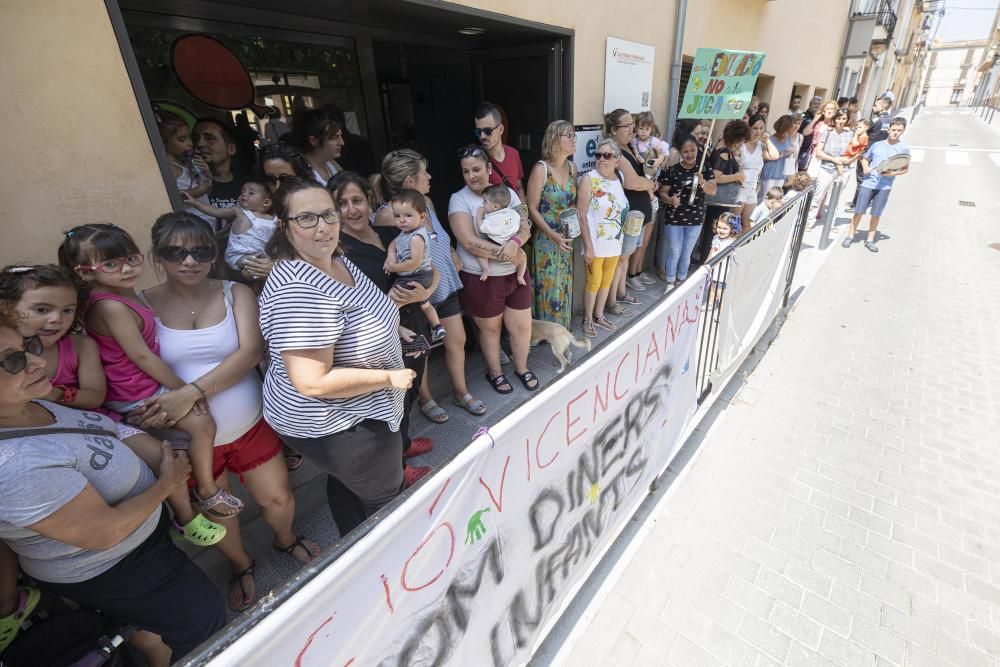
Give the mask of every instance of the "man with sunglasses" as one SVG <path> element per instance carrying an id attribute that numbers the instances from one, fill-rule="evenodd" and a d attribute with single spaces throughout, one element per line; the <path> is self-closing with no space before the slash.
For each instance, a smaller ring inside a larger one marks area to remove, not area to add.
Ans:
<path id="1" fill-rule="evenodd" d="M 515 191 L 522 201 L 527 200 L 522 184 L 524 172 L 519 153 L 516 149 L 502 142 L 504 127 L 500 108 L 494 104 L 484 101 L 475 109 L 475 125 L 474 134 L 486 152 L 492 164 L 492 170 L 490 176 L 490 185 L 504 184 Z"/>

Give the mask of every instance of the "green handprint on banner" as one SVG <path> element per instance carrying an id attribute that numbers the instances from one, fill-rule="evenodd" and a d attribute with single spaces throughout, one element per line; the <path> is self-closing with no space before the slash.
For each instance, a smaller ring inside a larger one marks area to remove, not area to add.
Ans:
<path id="1" fill-rule="evenodd" d="M 588 494 L 588 498 L 591 504 L 597 504 L 600 494 L 600 488 L 597 483 L 593 483 L 590 488 Z"/>
<path id="2" fill-rule="evenodd" d="M 465 540 L 466 544 L 471 545 L 480 540 L 487 530 L 482 519 L 483 514 L 492 510 L 488 507 L 475 512 L 470 518 L 467 524 L 467 536 Z"/>

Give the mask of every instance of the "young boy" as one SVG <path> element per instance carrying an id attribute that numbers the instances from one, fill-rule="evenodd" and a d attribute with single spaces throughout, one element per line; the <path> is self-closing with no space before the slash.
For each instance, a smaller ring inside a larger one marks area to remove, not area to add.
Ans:
<path id="1" fill-rule="evenodd" d="M 518 231 L 520 224 L 520 215 L 516 210 L 509 208 L 511 200 L 509 187 L 503 185 L 491 185 L 483 190 L 484 206 L 477 210 L 476 226 L 479 231 L 495 242 L 502 246 Z M 517 270 L 517 282 L 522 285 L 526 284 L 525 277 L 527 265 L 527 257 L 523 250 L 519 250 L 517 257 L 513 262 Z M 484 281 L 490 276 L 489 259 L 484 257 L 477 257 L 478 262 L 482 270 L 480 280 Z"/>
<path id="2" fill-rule="evenodd" d="M 396 274 L 395 283 L 417 283 L 424 287 L 429 287 L 433 281 L 430 247 L 431 240 L 426 228 L 428 217 L 426 201 L 423 195 L 413 189 L 403 189 L 390 201 L 396 226 L 400 231 L 399 235 L 390 243 L 384 267 L 385 272 Z M 435 309 L 428 301 L 423 301 L 421 308 L 432 328 L 432 342 L 438 342 L 446 336 L 446 331 L 442 325 Z"/>
<path id="3" fill-rule="evenodd" d="M 784 191 L 782 187 L 775 186 L 769 189 L 766 194 L 764 201 L 755 208 L 751 213 L 749 218 L 750 226 L 751 227 L 761 220 L 768 216 L 776 210 L 782 205 L 784 197 Z"/>
<path id="4" fill-rule="evenodd" d="M 878 249 L 876 245 L 877 227 L 888 200 L 895 177 L 908 172 L 908 165 L 897 169 L 879 172 L 878 167 L 889 158 L 899 155 L 910 155 L 909 147 L 899 140 L 906 127 L 906 120 L 900 116 L 889 121 L 888 138 L 884 141 L 879 141 L 871 145 L 861 159 L 861 165 L 864 176 L 857 193 L 857 201 L 848 235 L 842 243 L 842 247 L 847 248 L 851 246 L 861 219 L 870 208 L 870 223 L 864 247 L 873 253 L 877 253 Z"/>

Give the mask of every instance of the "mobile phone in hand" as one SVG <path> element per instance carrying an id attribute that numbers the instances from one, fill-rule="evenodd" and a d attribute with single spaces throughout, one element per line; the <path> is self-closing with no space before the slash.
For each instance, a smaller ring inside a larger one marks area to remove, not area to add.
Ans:
<path id="1" fill-rule="evenodd" d="M 426 338 L 422 335 L 416 333 L 410 341 L 402 340 L 401 338 L 401 346 L 404 356 L 418 356 L 419 354 L 426 353 L 431 348 Z"/>

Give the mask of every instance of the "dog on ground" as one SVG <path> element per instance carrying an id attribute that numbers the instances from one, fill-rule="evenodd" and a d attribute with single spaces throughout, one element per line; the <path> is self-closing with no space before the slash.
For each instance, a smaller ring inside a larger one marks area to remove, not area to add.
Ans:
<path id="1" fill-rule="evenodd" d="M 568 329 L 557 323 L 532 319 L 531 346 L 535 346 L 542 341 L 547 341 L 560 365 L 557 373 L 562 373 L 570 362 L 570 345 L 584 348 L 589 352 L 591 348 L 590 338 L 574 336 Z"/>

